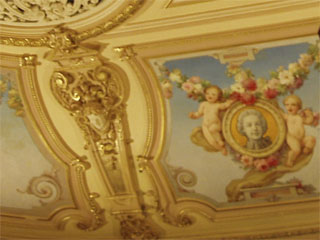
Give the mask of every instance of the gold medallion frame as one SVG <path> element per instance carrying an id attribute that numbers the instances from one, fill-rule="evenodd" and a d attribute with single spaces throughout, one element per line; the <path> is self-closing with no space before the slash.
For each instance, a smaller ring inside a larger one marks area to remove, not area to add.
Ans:
<path id="1" fill-rule="evenodd" d="M 244 104 L 240 103 L 234 104 L 225 114 L 223 118 L 222 127 L 223 136 L 230 146 L 236 151 L 244 155 L 251 156 L 257 158 L 262 158 L 270 155 L 280 149 L 284 142 L 286 134 L 286 128 L 285 123 L 281 115 L 280 110 L 272 104 L 265 100 L 259 100 L 252 106 L 248 106 Z M 239 114 L 248 109 L 254 109 L 260 112 L 267 119 L 268 126 L 267 135 L 272 135 L 272 144 L 265 148 L 258 150 L 250 150 L 242 146 L 237 138 L 239 138 L 242 136 L 238 136 L 235 124 L 238 120 Z"/>

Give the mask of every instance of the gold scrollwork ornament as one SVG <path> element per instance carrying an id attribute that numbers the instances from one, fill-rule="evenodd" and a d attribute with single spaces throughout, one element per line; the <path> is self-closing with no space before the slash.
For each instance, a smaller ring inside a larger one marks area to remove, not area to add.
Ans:
<path id="1" fill-rule="evenodd" d="M 48 37 L 52 39 L 50 46 L 54 49 L 46 54 L 46 58 L 59 63 L 60 67 L 53 72 L 51 79 L 51 88 L 55 97 L 62 106 L 69 111 L 83 132 L 86 140 L 85 148 L 90 148 L 94 153 L 100 167 L 107 175 L 108 181 L 112 186 L 114 192 L 125 192 L 126 188 L 118 160 L 119 158 L 121 142 L 123 142 L 122 119 L 124 112 L 124 98 L 126 89 L 124 87 L 122 76 L 114 65 L 106 61 L 103 57 L 99 55 L 100 46 L 88 45 L 80 45 L 76 39 L 77 33 L 74 31 L 60 26 L 55 30 L 50 32 Z M 58 40 L 59 44 L 55 44 Z"/>

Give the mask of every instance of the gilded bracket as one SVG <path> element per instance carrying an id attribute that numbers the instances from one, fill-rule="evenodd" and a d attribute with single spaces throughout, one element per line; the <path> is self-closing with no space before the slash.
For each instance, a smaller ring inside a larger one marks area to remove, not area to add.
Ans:
<path id="1" fill-rule="evenodd" d="M 85 148 L 89 148 L 94 155 L 98 163 L 100 169 L 103 169 L 103 174 L 107 177 L 106 182 L 113 194 L 121 194 L 129 192 L 128 186 L 125 182 L 123 172 L 119 160 L 126 144 L 123 128 L 123 118 L 125 111 L 124 98 L 125 92 L 124 87 L 120 84 L 123 80 L 112 64 L 106 62 L 99 54 L 99 49 L 95 46 L 79 46 L 76 32 L 62 27 L 49 32 L 50 46 L 54 49 L 46 54 L 46 58 L 59 63 L 60 67 L 53 72 L 51 79 L 51 87 L 54 95 L 61 105 L 68 110 L 75 119 L 78 125 L 84 132 L 87 143 Z"/>

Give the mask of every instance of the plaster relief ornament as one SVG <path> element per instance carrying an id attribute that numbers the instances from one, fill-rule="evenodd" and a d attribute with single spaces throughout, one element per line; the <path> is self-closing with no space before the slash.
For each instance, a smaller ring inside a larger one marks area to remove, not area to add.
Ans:
<path id="1" fill-rule="evenodd" d="M 0 21 L 11 22 L 22 22 L 27 23 L 44 22 L 48 22 L 60 20 L 64 20 L 75 16 L 87 11 L 95 7 L 104 0 L 0 0 Z"/>
<path id="2" fill-rule="evenodd" d="M 226 75 L 234 78 L 234 83 L 223 89 L 197 76 L 188 77 L 179 69 L 170 70 L 164 66 L 156 63 L 161 76 L 159 80 L 162 84 L 163 96 L 169 100 L 173 97 L 173 85 L 184 91 L 189 98 L 199 102 L 198 110 L 189 112 L 189 118 L 194 119 L 203 118 L 201 127 L 194 128 L 190 137 L 192 142 L 206 151 L 226 155 L 234 161 L 241 165 L 247 172 L 242 179 L 233 180 L 225 187 L 229 202 L 242 200 L 244 191 L 251 188 L 262 188 L 274 184 L 276 180 L 288 173 L 296 172 L 308 164 L 312 157 L 316 142 L 316 137 L 306 134 L 305 125 L 316 127 L 319 122 L 319 113 L 314 111 L 310 108 L 303 108 L 303 99 L 293 92 L 302 87 L 310 72 L 310 68 L 313 64 L 316 70 L 320 71 L 319 52 L 319 44 L 310 45 L 307 53 L 301 55 L 297 62 L 289 64 L 288 70 L 281 66 L 275 71 L 271 72 L 269 80 L 262 78 L 256 78 L 250 69 L 243 69 L 239 65 L 231 63 L 227 68 Z M 278 97 L 285 97 L 283 101 L 284 109 L 280 106 Z"/>

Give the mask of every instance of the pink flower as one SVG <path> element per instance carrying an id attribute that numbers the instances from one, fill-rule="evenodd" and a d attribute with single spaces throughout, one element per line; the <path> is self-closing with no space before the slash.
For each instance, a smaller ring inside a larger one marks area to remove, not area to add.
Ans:
<path id="1" fill-rule="evenodd" d="M 258 170 L 263 172 L 268 170 L 270 168 L 268 163 L 266 159 L 259 159 L 254 161 L 254 165 L 256 168 Z"/>
<path id="2" fill-rule="evenodd" d="M 163 93 L 165 98 L 168 99 L 172 98 L 173 94 L 172 90 L 168 89 L 163 89 Z"/>
<path id="3" fill-rule="evenodd" d="M 201 81 L 200 77 L 198 76 L 193 76 L 189 78 L 188 81 L 189 82 L 194 83 L 197 84 L 195 83 L 200 83 Z"/>
<path id="4" fill-rule="evenodd" d="M 189 82 L 185 82 L 183 83 L 181 88 L 188 93 L 191 93 L 193 91 L 194 87 L 195 86 L 191 83 Z"/>
<path id="5" fill-rule="evenodd" d="M 279 163 L 279 161 L 277 157 L 273 155 L 269 156 L 266 160 L 267 164 L 268 162 L 269 167 L 274 167 L 278 165 Z"/>
<path id="6" fill-rule="evenodd" d="M 257 86 L 256 81 L 254 79 L 248 78 L 242 81 L 242 83 L 244 88 L 248 90 L 252 91 L 256 90 Z"/>
<path id="7" fill-rule="evenodd" d="M 242 155 L 240 159 L 241 163 L 245 165 L 246 167 L 254 165 L 253 164 L 253 159 L 254 161 L 253 157 L 246 155 Z"/>
<path id="8" fill-rule="evenodd" d="M 303 84 L 304 83 L 302 78 L 298 77 L 299 78 L 296 78 L 294 83 L 293 86 L 295 88 L 300 88 Z"/>
<path id="9" fill-rule="evenodd" d="M 269 89 L 265 90 L 264 94 L 266 98 L 271 99 L 275 98 L 276 96 L 277 98 L 278 93 L 276 89 L 272 89 L 268 88 Z"/>
<path id="10" fill-rule="evenodd" d="M 252 105 L 256 102 L 256 98 L 253 94 L 247 93 L 243 93 L 241 96 L 241 102 L 247 105 Z"/>

